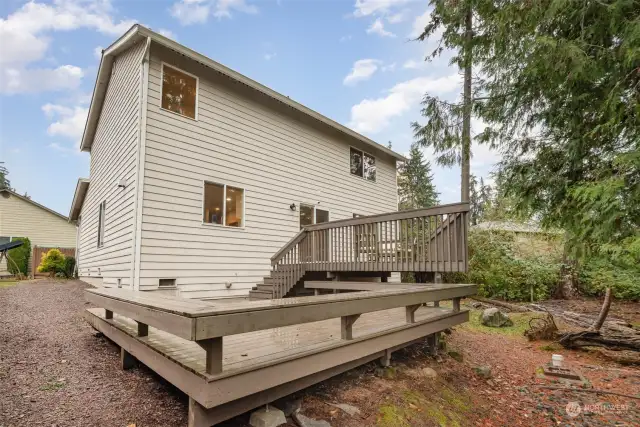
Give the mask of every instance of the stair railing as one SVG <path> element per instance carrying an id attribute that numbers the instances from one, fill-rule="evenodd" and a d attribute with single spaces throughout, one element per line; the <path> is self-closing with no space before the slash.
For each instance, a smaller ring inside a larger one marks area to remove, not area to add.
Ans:
<path id="1" fill-rule="evenodd" d="M 273 298 L 282 298 L 304 275 L 305 271 L 305 260 L 307 257 L 305 249 L 307 233 L 306 229 L 302 229 L 284 246 L 271 258 L 272 271 L 271 275 L 273 282 Z"/>

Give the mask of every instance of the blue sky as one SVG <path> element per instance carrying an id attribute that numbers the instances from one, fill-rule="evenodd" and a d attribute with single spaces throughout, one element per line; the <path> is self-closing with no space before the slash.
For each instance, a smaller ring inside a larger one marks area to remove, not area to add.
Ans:
<path id="1" fill-rule="evenodd" d="M 392 141 L 394 151 L 408 152 L 412 139 L 410 122 L 419 118 L 420 100 L 425 91 L 452 101 L 460 96 L 460 76 L 445 57 L 426 64 L 423 60 L 434 44 L 410 41 L 428 20 L 427 1 L 395 0 L 167 0 L 74 0 L 34 1 L 4 0 L 0 5 L 0 160 L 7 165 L 12 186 L 20 193 L 28 193 L 34 200 L 67 215 L 77 178 L 89 176 L 89 154 L 78 149 L 98 66 L 100 49 L 108 46 L 135 22 L 140 22 L 215 60 L 228 66 L 383 144 Z M 445 169 L 434 166 L 436 185 L 443 203 L 459 201 L 459 168 Z M 471 172 L 486 177 L 499 157 L 485 147 L 475 147 Z M 474 122 L 474 132 L 480 131 L 481 123 Z M 427 159 L 432 159 L 431 152 L 425 152 Z"/>

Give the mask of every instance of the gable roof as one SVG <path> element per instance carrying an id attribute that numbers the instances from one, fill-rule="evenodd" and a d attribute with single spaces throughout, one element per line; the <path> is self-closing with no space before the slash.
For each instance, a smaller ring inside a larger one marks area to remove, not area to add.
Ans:
<path id="1" fill-rule="evenodd" d="M 49 208 L 34 201 L 27 197 L 21 195 L 11 190 L 7 189 L 0 189 L 0 193 L 6 193 L 10 195 L 18 198 L 22 200 L 40 208 L 66 221 L 70 220 L 65 216 Z"/>
<path id="2" fill-rule="evenodd" d="M 77 221 L 79 217 L 90 183 L 89 179 L 83 178 L 79 178 L 76 187 L 69 214 L 69 221 Z"/>
<path id="3" fill-rule="evenodd" d="M 405 157 L 382 145 L 291 99 L 215 61 L 139 24 L 135 25 L 109 47 L 103 51 L 87 120 L 81 142 L 80 149 L 84 151 L 90 151 L 95 134 L 106 91 L 111 74 L 111 67 L 116 56 L 134 44 L 144 39 L 154 42 L 177 52 L 253 89 L 302 113 L 340 132 L 392 157 L 403 162 Z"/>

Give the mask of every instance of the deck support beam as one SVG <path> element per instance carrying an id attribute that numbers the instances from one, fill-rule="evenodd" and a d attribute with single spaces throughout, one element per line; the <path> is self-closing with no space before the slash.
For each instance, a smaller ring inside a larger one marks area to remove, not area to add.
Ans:
<path id="1" fill-rule="evenodd" d="M 196 343 L 206 351 L 206 372 L 211 375 L 222 373 L 223 351 L 223 337 L 217 337 L 208 339 L 195 341 Z"/>
<path id="2" fill-rule="evenodd" d="M 126 370 L 130 369 L 134 367 L 136 363 L 136 360 L 134 356 L 133 356 L 122 347 L 121 348 L 121 355 L 120 355 L 122 370 Z"/>
<path id="3" fill-rule="evenodd" d="M 360 313 L 355 315 L 341 316 L 341 338 L 344 340 L 352 340 L 353 338 L 352 328 L 354 323 L 360 317 Z"/>
<path id="4" fill-rule="evenodd" d="M 138 329 L 137 335 L 140 337 L 144 337 L 148 336 L 148 325 L 144 323 L 140 322 L 136 322 L 137 324 L 137 331 Z"/>
<path id="5" fill-rule="evenodd" d="M 391 349 L 387 349 L 384 351 L 384 355 L 380 358 L 380 362 L 383 367 L 387 367 L 391 366 L 391 357 L 392 353 Z"/>
<path id="6" fill-rule="evenodd" d="M 453 298 L 453 312 L 459 312 L 460 310 L 460 306 L 461 298 L 457 297 L 459 298 Z"/>
<path id="7" fill-rule="evenodd" d="M 437 353 L 439 348 L 439 332 L 437 332 L 427 336 L 427 344 L 429 348 L 430 353 L 434 356 L 438 354 Z"/>
<path id="8" fill-rule="evenodd" d="M 416 305 L 412 305 L 405 307 L 406 311 L 406 322 L 409 323 L 415 323 L 415 313 L 417 310 L 421 305 L 422 304 L 414 304 Z"/>
<path id="9" fill-rule="evenodd" d="M 113 319 L 113 311 L 105 309 L 105 319 Z"/>
<path id="10" fill-rule="evenodd" d="M 440 307 L 440 301 L 434 301 L 434 307 Z"/>

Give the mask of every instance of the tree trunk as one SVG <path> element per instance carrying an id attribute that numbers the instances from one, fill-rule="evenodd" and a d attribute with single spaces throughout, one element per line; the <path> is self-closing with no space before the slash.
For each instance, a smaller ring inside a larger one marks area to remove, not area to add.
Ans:
<path id="1" fill-rule="evenodd" d="M 470 163 L 471 141 L 471 124 L 472 102 L 472 42 L 473 38 L 472 19 L 472 9 L 470 6 L 465 19 L 465 37 L 464 66 L 463 101 L 463 120 L 461 157 L 461 202 L 468 202 L 470 198 Z"/>
<path id="2" fill-rule="evenodd" d="M 598 317 L 590 329 L 590 331 L 599 332 L 608 314 L 610 308 L 611 302 L 611 289 L 607 287 L 604 300 L 600 313 Z"/>

